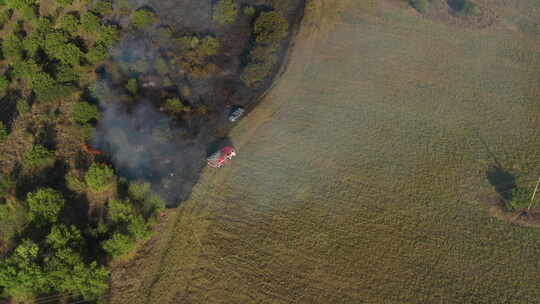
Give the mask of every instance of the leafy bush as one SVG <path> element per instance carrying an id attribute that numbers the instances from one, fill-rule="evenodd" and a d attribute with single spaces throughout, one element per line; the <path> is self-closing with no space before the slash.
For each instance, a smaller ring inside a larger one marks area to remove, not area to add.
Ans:
<path id="1" fill-rule="evenodd" d="M 254 7 L 252 6 L 247 6 L 243 8 L 243 13 L 248 16 L 250 16 L 250 17 L 255 15 L 256 11 Z"/>
<path id="2" fill-rule="evenodd" d="M 35 144 L 30 148 L 23 153 L 23 161 L 26 166 L 33 168 L 41 168 L 51 164 L 53 160 L 53 152 L 49 150 L 43 146 L 38 144 Z"/>
<path id="3" fill-rule="evenodd" d="M 516 188 L 512 190 L 511 197 L 507 202 L 506 200 L 506 207 L 507 211 L 511 212 L 518 211 L 522 210 L 529 206 L 530 202 L 531 194 L 528 190 L 521 188 Z"/>
<path id="4" fill-rule="evenodd" d="M 133 210 L 132 206 L 129 201 L 115 200 L 110 200 L 108 206 L 108 216 L 111 221 L 115 223 L 129 222 L 133 214 Z"/>
<path id="5" fill-rule="evenodd" d="M 18 37 L 15 35 L 6 35 L 2 43 L 2 53 L 4 57 L 10 61 L 10 63 L 14 63 L 20 61 L 22 57 L 23 45 L 22 40 Z"/>
<path id="6" fill-rule="evenodd" d="M 60 28 L 60 29 L 64 30 L 69 33 L 73 33 L 76 32 L 80 24 L 77 16 L 72 14 L 66 14 L 60 18 L 58 24 Z"/>
<path id="7" fill-rule="evenodd" d="M 91 12 L 86 12 L 88 13 L 83 14 L 80 19 L 80 26 L 82 30 L 88 34 L 99 33 L 101 24 L 100 22 L 100 18 L 96 15 Z"/>
<path id="8" fill-rule="evenodd" d="M 58 221 L 58 217 L 65 204 L 65 201 L 61 194 L 55 190 L 50 188 L 41 188 L 34 192 L 28 193 L 26 201 L 29 207 L 29 221 L 34 223 L 38 227 L 43 227 Z"/>
<path id="9" fill-rule="evenodd" d="M 241 75 L 241 79 L 247 87 L 251 87 L 259 85 L 269 76 L 272 70 L 273 66 L 272 60 L 265 62 L 252 62 L 248 64 L 248 65 L 244 70 Z"/>
<path id="10" fill-rule="evenodd" d="M 126 85 L 126 89 L 133 95 L 136 95 L 138 91 L 138 84 L 136 79 L 134 78 L 130 78 L 132 79 L 129 79 Z"/>
<path id="11" fill-rule="evenodd" d="M 98 63 L 107 59 L 108 55 L 107 49 L 104 44 L 101 43 L 97 43 L 94 47 L 88 50 L 85 57 L 87 61 L 94 65 Z"/>
<path id="12" fill-rule="evenodd" d="M 112 237 L 102 243 L 102 247 L 109 255 L 113 257 L 117 257 L 123 254 L 130 252 L 134 249 L 134 245 L 130 237 L 126 235 L 119 233 L 114 233 Z"/>
<path id="13" fill-rule="evenodd" d="M 98 32 L 97 33 L 97 42 L 101 42 L 106 46 L 110 46 L 114 42 L 118 40 L 120 35 L 120 31 L 117 25 L 101 25 Z"/>
<path id="14" fill-rule="evenodd" d="M 93 9 L 93 11 L 101 15 L 102 16 L 107 15 L 113 12 L 113 7 L 112 2 L 108 1 L 100 0 L 95 5 Z"/>
<path id="15" fill-rule="evenodd" d="M 279 44 L 283 38 L 285 38 L 288 32 L 289 26 L 287 21 L 282 15 L 275 11 L 272 11 L 263 13 L 255 20 L 254 29 L 255 38 L 257 43 L 273 45 Z"/>
<path id="16" fill-rule="evenodd" d="M 83 124 L 85 124 L 93 120 L 97 120 L 99 117 L 99 112 L 96 106 L 83 101 L 81 101 L 74 104 L 71 115 L 71 119 L 76 122 Z"/>
<path id="17" fill-rule="evenodd" d="M 409 0 L 410 5 L 415 8 L 418 12 L 423 13 L 426 11 L 427 5 L 427 0 Z"/>
<path id="18" fill-rule="evenodd" d="M 0 175 L 0 197 L 5 197 L 14 189 L 15 183 L 11 178 Z"/>
<path id="19" fill-rule="evenodd" d="M 130 233 L 135 240 L 147 240 L 152 234 L 152 232 L 148 223 L 146 223 L 143 217 L 139 215 L 137 216 L 133 216 L 133 214 L 130 218 L 130 221 L 127 227 L 128 232 Z"/>
<path id="20" fill-rule="evenodd" d="M 86 183 L 92 191 L 97 192 L 103 192 L 109 190 L 113 185 L 115 178 L 114 171 L 108 166 L 104 164 L 99 164 L 94 163 L 90 167 L 88 171 L 85 176 Z"/>
<path id="21" fill-rule="evenodd" d="M 26 7 L 33 5 L 39 4 L 39 0 L 5 0 L 4 2 L 7 7 L 15 10 L 19 10 Z"/>
<path id="22" fill-rule="evenodd" d="M 85 184 L 75 173 L 76 172 L 70 172 L 65 175 L 65 179 L 67 187 L 71 190 L 77 192 L 82 192 L 86 189 L 86 185 Z"/>
<path id="23" fill-rule="evenodd" d="M 131 198 L 135 200 L 140 201 L 144 200 L 151 192 L 150 186 L 151 188 L 151 186 L 149 182 L 133 182 L 129 184 L 128 189 L 128 193 Z"/>
<path id="24" fill-rule="evenodd" d="M 31 110 L 31 108 L 26 99 L 19 99 L 16 104 L 16 108 L 19 115 L 23 115 L 29 113 Z"/>
<path id="25" fill-rule="evenodd" d="M 238 4 L 233 0 L 221 0 L 215 4 L 213 8 L 213 20 L 217 22 L 222 25 L 232 23 L 236 20 L 238 13 Z"/>
<path id="26" fill-rule="evenodd" d="M 75 226 L 71 225 L 69 227 L 63 224 L 52 226 L 51 232 L 47 235 L 46 239 L 46 243 L 52 247 L 56 249 L 67 247 L 72 248 L 79 248 L 82 244 L 83 238 L 79 230 Z"/>
<path id="27" fill-rule="evenodd" d="M 60 6 L 67 6 L 72 4 L 73 2 L 73 0 L 55 0 L 56 3 Z"/>
<path id="28" fill-rule="evenodd" d="M 0 121 L 0 142 L 4 141 L 8 136 L 8 132 L 6 127 L 4 123 Z"/>
<path id="29" fill-rule="evenodd" d="M 165 101 L 165 106 L 164 104 L 165 109 L 171 112 L 176 113 L 189 112 L 191 111 L 191 107 L 184 105 L 180 99 L 181 98 L 170 98 Z"/>
<path id="30" fill-rule="evenodd" d="M 77 70 L 72 66 L 64 64 L 59 64 L 56 66 L 55 79 L 59 82 L 74 82 L 78 80 L 80 75 L 79 71 Z"/>
<path id="31" fill-rule="evenodd" d="M 143 29 L 148 27 L 154 23 L 156 18 L 155 14 L 151 11 L 144 9 L 139 9 L 132 14 L 131 19 L 133 26 L 139 29 Z"/>

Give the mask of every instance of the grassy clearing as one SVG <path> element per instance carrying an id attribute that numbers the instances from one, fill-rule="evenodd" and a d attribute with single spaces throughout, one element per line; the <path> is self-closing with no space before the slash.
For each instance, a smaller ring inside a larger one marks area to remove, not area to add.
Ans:
<path id="1" fill-rule="evenodd" d="M 524 186 L 534 183 L 540 162 L 537 152 L 540 126 L 538 115 L 539 38 L 512 29 L 512 18 L 502 20 L 504 25 L 478 31 L 454 28 L 422 19 L 407 10 L 393 9 L 375 12 L 349 2 L 351 7 L 338 15 L 313 9 L 309 14 L 336 26 L 324 34 L 315 26 L 303 26 L 287 71 L 263 103 L 234 129 L 231 137 L 240 152 L 230 167 L 218 171 L 208 170 L 194 190 L 191 199 L 179 208 L 176 225 L 171 228 L 169 245 L 138 261 L 147 270 L 138 282 L 135 272 L 130 287 L 118 286 L 112 302 L 116 303 L 538 303 L 540 230 L 515 226 L 491 216 L 484 198 L 495 194 L 485 175 L 488 169 L 497 163 L 515 173 L 518 184 Z M 509 2 L 494 8 L 507 18 Z M 308 14 L 304 23 L 316 25 Z"/>

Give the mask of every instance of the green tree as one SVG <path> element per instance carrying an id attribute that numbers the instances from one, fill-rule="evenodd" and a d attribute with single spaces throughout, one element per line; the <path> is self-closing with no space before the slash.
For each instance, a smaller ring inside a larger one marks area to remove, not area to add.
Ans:
<path id="1" fill-rule="evenodd" d="M 238 13 L 238 4 L 233 0 L 219 0 L 213 7 L 213 20 L 223 25 L 232 23 L 236 20 Z"/>
<path id="2" fill-rule="evenodd" d="M 86 12 L 88 13 L 83 14 L 80 19 L 80 24 L 81 28 L 85 33 L 90 34 L 99 33 L 101 24 L 100 22 L 100 18 L 98 16 L 91 12 Z"/>
<path id="3" fill-rule="evenodd" d="M 99 0 L 95 5 L 93 9 L 93 11 L 97 13 L 102 16 L 108 15 L 109 14 L 113 12 L 113 7 L 112 2 L 109 1 Z"/>
<path id="4" fill-rule="evenodd" d="M 19 10 L 29 6 L 39 4 L 39 0 L 4 0 L 5 5 L 9 8 L 16 10 Z"/>
<path id="5" fill-rule="evenodd" d="M 5 197 L 11 193 L 14 188 L 15 184 L 14 180 L 9 177 L 4 176 L 0 175 L 0 197 Z"/>
<path id="6" fill-rule="evenodd" d="M 29 35 L 22 41 L 22 45 L 23 49 L 27 52 L 28 57 L 35 57 L 37 54 L 38 50 L 42 47 L 44 42 L 43 37 L 38 33 L 34 32 Z"/>
<path id="7" fill-rule="evenodd" d="M 126 85 L 126 89 L 133 95 L 136 95 L 138 91 L 138 87 L 137 80 L 134 78 L 130 78 L 127 83 Z"/>
<path id="8" fill-rule="evenodd" d="M 74 104 L 71 114 L 71 119 L 76 122 L 83 124 L 85 124 L 93 120 L 97 120 L 99 117 L 99 111 L 96 106 L 84 101 L 81 101 Z"/>
<path id="9" fill-rule="evenodd" d="M 51 164 L 53 160 L 53 152 L 49 150 L 43 146 L 38 144 L 35 144 L 30 148 L 26 150 L 23 154 L 23 160 L 25 165 L 32 168 L 41 168 Z"/>
<path id="10" fill-rule="evenodd" d="M 66 14 L 60 18 L 58 24 L 59 28 L 71 34 L 72 34 L 77 31 L 80 24 L 77 16 L 72 14 Z"/>
<path id="11" fill-rule="evenodd" d="M 115 223 L 122 223 L 129 222 L 133 214 L 133 209 L 131 204 L 127 200 L 121 201 L 123 200 L 110 200 L 108 206 L 108 216 L 111 221 Z"/>
<path id="12" fill-rule="evenodd" d="M 85 56 L 86 60 L 89 62 L 93 65 L 97 64 L 98 63 L 107 59 L 108 54 L 107 49 L 103 43 L 97 43 L 94 47 L 89 49 Z"/>
<path id="13" fill-rule="evenodd" d="M 102 247 L 108 254 L 114 258 L 127 253 L 131 252 L 134 248 L 133 242 L 129 236 L 119 233 L 114 233 L 111 238 L 107 240 L 102 243 Z"/>
<path id="14" fill-rule="evenodd" d="M 154 23 L 156 18 L 155 14 L 152 11 L 144 9 L 139 9 L 132 14 L 131 19 L 133 26 L 139 29 L 144 29 L 148 27 Z"/>
<path id="15" fill-rule="evenodd" d="M 149 224 L 145 222 L 144 218 L 140 215 L 135 216 L 135 215 L 130 216 L 130 221 L 127 227 L 128 232 L 132 235 L 135 240 L 146 240 L 152 235 L 152 231 L 150 228 Z"/>
<path id="16" fill-rule="evenodd" d="M 252 6 L 247 6 L 243 8 L 243 13 L 248 16 L 250 16 L 250 17 L 255 15 L 256 11 L 256 9 Z"/>
<path id="17" fill-rule="evenodd" d="M 2 53 L 5 58 L 9 60 L 9 63 L 13 64 L 20 61 L 22 58 L 23 44 L 21 39 L 17 35 L 11 34 L 13 35 L 6 35 L 2 43 Z"/>
<path id="18" fill-rule="evenodd" d="M 58 221 L 58 217 L 65 204 L 65 200 L 59 192 L 50 188 L 41 188 L 34 192 L 29 193 L 26 200 L 29 208 L 29 221 L 34 223 L 38 227 L 43 227 Z"/>
<path id="19" fill-rule="evenodd" d="M 78 228 L 72 225 L 69 227 L 63 224 L 59 224 L 52 227 L 51 232 L 47 235 L 46 239 L 46 243 L 53 248 L 57 249 L 66 247 L 73 248 L 78 248 L 82 246 L 83 238 Z"/>
<path id="20" fill-rule="evenodd" d="M 119 39 L 120 33 L 118 26 L 114 25 L 101 25 L 98 32 L 97 33 L 97 42 L 101 42 L 106 46 L 110 46 Z"/>
<path id="21" fill-rule="evenodd" d="M 67 6 L 72 4 L 73 2 L 73 0 L 55 0 L 56 3 L 60 6 Z"/>
<path id="22" fill-rule="evenodd" d="M 255 38 L 257 43 L 272 45 L 276 45 L 280 43 L 282 39 L 286 37 L 288 30 L 289 26 L 285 18 L 279 13 L 275 11 L 271 11 L 263 13 L 255 20 L 254 29 Z"/>
<path id="23" fill-rule="evenodd" d="M 94 163 L 90 167 L 88 171 L 85 176 L 86 183 L 92 191 L 97 192 L 103 192 L 109 190 L 113 186 L 115 178 L 114 171 L 108 166 L 104 164 L 99 164 Z"/>
<path id="24" fill-rule="evenodd" d="M 39 247 L 33 241 L 26 239 L 16 248 L 13 255 L 7 259 L 0 259 L 0 290 L 20 301 L 28 301 L 37 294 L 43 292 L 49 292 L 50 288 L 46 274 L 44 272 L 38 264 Z"/>
<path id="25" fill-rule="evenodd" d="M 16 107 L 17 111 L 19 114 L 20 115 L 24 115 L 30 112 L 31 110 L 31 108 L 26 99 L 22 99 L 17 100 Z"/>

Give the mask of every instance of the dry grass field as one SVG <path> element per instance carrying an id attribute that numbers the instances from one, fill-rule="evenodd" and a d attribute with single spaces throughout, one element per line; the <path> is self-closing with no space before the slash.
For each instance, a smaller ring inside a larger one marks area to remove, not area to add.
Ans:
<path id="1" fill-rule="evenodd" d="M 483 1 L 497 17 L 494 24 L 482 29 L 453 26 L 418 14 L 398 1 L 314 0 L 309 4 L 286 70 L 264 101 L 235 127 L 230 137 L 239 151 L 231 165 L 221 170 L 206 169 L 189 200 L 168 215 L 170 221 L 163 223 L 158 236 L 131 262 L 117 267 L 113 277 L 112 303 L 540 303 L 540 229 L 515 226 L 492 215 L 495 192 L 485 173 L 496 164 L 512 173 L 521 186 L 531 185 L 540 171 L 539 141 L 540 123 L 540 38 L 535 31 L 539 0 Z"/>

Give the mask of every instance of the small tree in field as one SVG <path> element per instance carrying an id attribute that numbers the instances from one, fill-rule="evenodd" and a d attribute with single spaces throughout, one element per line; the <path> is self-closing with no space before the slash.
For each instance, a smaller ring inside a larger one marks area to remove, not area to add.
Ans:
<path id="1" fill-rule="evenodd" d="M 104 164 L 99 164 L 94 163 L 90 167 L 88 171 L 85 176 L 86 183 L 91 190 L 95 192 L 103 192 L 109 190 L 113 185 L 115 178 L 114 171 L 108 166 Z"/>

